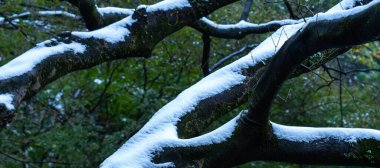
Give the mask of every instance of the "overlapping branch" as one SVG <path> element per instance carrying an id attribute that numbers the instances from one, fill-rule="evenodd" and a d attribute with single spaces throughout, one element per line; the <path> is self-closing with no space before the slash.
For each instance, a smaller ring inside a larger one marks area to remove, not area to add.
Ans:
<path id="1" fill-rule="evenodd" d="M 215 167 L 232 166 L 249 161 L 258 160 L 283 161 L 296 163 L 380 166 L 379 153 L 376 147 L 380 141 L 380 132 L 375 130 L 337 129 L 329 129 L 291 128 L 269 123 L 269 111 L 274 97 L 284 81 L 289 78 L 294 71 L 299 65 L 313 54 L 328 49 L 346 47 L 376 40 L 380 35 L 378 31 L 379 27 L 380 1 L 375 1 L 368 5 L 337 13 L 331 12 L 324 14 L 320 14 L 312 19 L 305 25 L 301 24 L 284 28 L 289 39 L 277 39 L 280 43 L 269 45 L 266 40 L 251 53 L 254 57 L 252 61 L 264 60 L 269 57 L 274 56 L 268 66 L 257 72 L 258 81 L 251 93 L 252 99 L 251 109 L 238 116 L 223 126 L 207 134 L 188 139 L 177 139 L 177 130 L 183 130 L 174 126 L 184 122 L 193 121 L 195 126 L 207 118 L 196 112 L 196 108 L 200 108 L 200 104 L 205 100 L 231 90 L 248 79 L 240 76 L 245 74 L 244 68 L 254 67 L 258 63 L 248 63 L 244 58 L 210 75 L 181 94 L 174 100 L 163 108 L 134 136 L 118 151 L 104 162 L 103 167 L 127 164 L 133 159 L 144 158 L 138 162 L 142 165 L 169 166 L 186 166 Z M 132 150 L 138 146 L 145 146 L 138 152 Z M 276 39 L 282 30 L 278 30 L 272 37 Z M 318 159 L 325 157 L 335 158 L 322 161 Z M 183 120 L 184 116 L 193 116 L 188 120 Z M 155 163 L 149 162 L 153 154 Z M 302 130 L 311 134 L 301 135 Z M 267 53 L 265 48 L 269 48 L 273 52 Z M 326 152 L 327 153 L 316 156 L 318 152 Z M 157 136 L 164 133 L 168 135 L 164 137 Z M 355 27 L 356 31 L 352 32 L 350 27 Z M 199 95 L 189 94 L 195 92 Z M 333 146 L 338 147 L 329 150 Z M 298 149 L 288 148 L 290 146 Z M 368 151 L 372 152 L 368 156 Z"/>
<path id="2" fill-rule="evenodd" d="M 233 2 L 236 0 L 210 1 L 194 1 L 188 2 L 184 0 L 182 3 L 165 1 L 149 6 L 140 6 L 130 16 L 108 26 L 91 32 L 72 32 L 64 33 L 54 39 L 42 43 L 0 68 L 0 114 L 1 126 L 10 121 L 21 101 L 34 95 L 47 84 L 64 75 L 71 72 L 92 67 L 106 61 L 131 57 L 149 57 L 154 46 L 165 37 L 174 32 L 221 7 Z M 174 3 L 167 8 L 168 3 Z M 112 32 L 113 36 L 108 35 Z"/>

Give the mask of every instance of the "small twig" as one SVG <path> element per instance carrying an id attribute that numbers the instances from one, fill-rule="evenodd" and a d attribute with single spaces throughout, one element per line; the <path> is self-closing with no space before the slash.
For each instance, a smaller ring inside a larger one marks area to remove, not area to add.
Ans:
<path id="1" fill-rule="evenodd" d="M 242 13 L 241 16 L 240 20 L 242 20 L 247 21 L 249 14 L 251 6 L 252 6 L 253 0 L 246 0 L 246 2 Z"/>
<path id="2" fill-rule="evenodd" d="M 257 48 L 257 44 L 252 44 L 254 45 L 246 45 L 237 51 L 234 52 L 221 59 L 213 65 L 210 69 L 211 72 L 218 68 L 222 65 L 228 60 L 235 57 L 236 56 L 238 56 L 244 54 L 248 51 L 250 51 L 254 49 L 256 46 Z"/>
<path id="3" fill-rule="evenodd" d="M 89 111 L 92 112 L 100 105 L 103 100 L 106 93 L 108 89 L 112 82 L 112 80 L 114 73 L 117 68 L 116 66 L 114 69 L 113 67 L 111 74 L 109 76 L 107 83 L 106 83 L 102 92 L 99 97 L 98 101 L 97 102 Z"/>
<path id="4" fill-rule="evenodd" d="M 342 101 L 342 73 L 339 73 L 339 105 L 340 109 L 341 121 L 341 127 L 344 127 L 344 118 Z M 337 63 L 339 68 L 339 71 L 342 71 L 342 69 L 339 58 L 335 58 L 337 59 Z"/>
<path id="5" fill-rule="evenodd" d="M 287 1 L 289 0 L 283 0 L 286 7 L 289 13 L 291 19 L 299 19 L 299 17 L 295 15 L 291 6 L 289 2 Z"/>
<path id="6" fill-rule="evenodd" d="M 211 39 L 209 35 L 208 34 L 204 34 L 202 35 L 203 45 L 203 54 L 201 66 L 202 70 L 204 76 L 207 76 L 210 72 L 209 65 L 210 53 L 211 43 Z"/>
<path id="7" fill-rule="evenodd" d="M 19 31 L 25 38 L 28 42 L 29 40 L 29 38 L 27 34 L 21 29 L 20 28 L 20 27 L 16 25 L 11 21 L 13 20 L 10 20 L 7 16 L 2 13 L 0 13 L 0 16 L 2 16 L 6 22 L 7 22 L 13 27 Z"/>

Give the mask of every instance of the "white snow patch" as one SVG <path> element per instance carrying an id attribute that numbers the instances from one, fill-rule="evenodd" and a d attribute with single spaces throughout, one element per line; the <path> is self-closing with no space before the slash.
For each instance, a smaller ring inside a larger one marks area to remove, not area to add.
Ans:
<path id="1" fill-rule="evenodd" d="M 39 11 L 38 14 L 43 15 L 62 15 L 73 18 L 78 18 L 80 17 L 76 15 L 65 11 Z"/>
<path id="2" fill-rule="evenodd" d="M 260 27 L 272 24 L 283 24 L 281 25 L 295 24 L 303 22 L 302 20 L 292 20 L 288 19 L 282 20 L 276 20 L 261 24 L 258 24 L 247 22 L 243 20 L 239 22 L 236 24 L 218 24 L 210 20 L 205 17 L 201 18 L 201 20 L 205 22 L 209 25 L 216 28 L 221 29 L 232 29 L 245 28 L 249 28 Z"/>
<path id="3" fill-rule="evenodd" d="M 164 125 L 161 130 L 156 130 L 150 134 L 146 134 L 144 137 L 138 137 L 140 139 L 130 140 L 125 144 L 117 151 L 103 162 L 100 167 L 114 167 L 133 168 L 156 167 L 160 167 L 173 166 L 174 164 L 169 162 L 165 163 L 155 164 L 151 162 L 152 153 L 161 151 L 164 147 L 194 147 L 211 144 L 220 143 L 226 140 L 231 137 L 235 129 L 237 122 L 238 116 L 236 117 L 217 129 L 211 132 L 201 136 L 189 139 L 179 139 L 177 135 L 176 128 L 174 125 L 170 124 Z"/>
<path id="4" fill-rule="evenodd" d="M 320 128 L 306 127 L 286 126 L 277 124 L 272 122 L 272 125 L 274 133 L 279 139 L 283 139 L 296 142 L 311 142 L 315 140 L 327 138 L 340 140 L 354 143 L 361 139 L 373 139 L 380 140 L 380 131 L 375 130 L 371 129 L 353 128 Z"/>
<path id="5" fill-rule="evenodd" d="M 38 11 L 34 14 L 44 16 L 55 15 L 61 15 L 73 18 L 80 18 L 76 15 L 65 11 Z M 15 14 L 9 17 L 10 19 L 23 17 L 28 16 L 33 14 L 34 13 L 28 12 L 22 12 L 24 13 L 16 14 Z"/>
<path id="6" fill-rule="evenodd" d="M 65 112 L 64 106 L 62 102 L 63 91 L 58 92 L 56 95 L 55 95 L 53 100 L 49 100 L 48 104 L 49 103 L 52 106 L 56 108 L 56 110 L 57 110 L 62 114 L 66 113 Z"/>
<path id="7" fill-rule="evenodd" d="M 101 39 L 106 41 L 110 43 L 116 43 L 122 41 L 124 41 L 125 36 L 129 36 L 130 32 L 127 27 L 128 26 L 133 24 L 133 23 L 137 21 L 131 18 L 133 17 L 129 16 L 125 18 L 101 29 L 96 30 L 89 32 L 72 32 L 72 35 L 82 38 L 92 38 Z"/>
<path id="8" fill-rule="evenodd" d="M 3 103 L 6 107 L 8 110 L 14 110 L 15 108 L 13 104 L 12 105 L 13 95 L 11 94 L 8 93 L 4 94 L 0 94 L 0 103 Z"/>
<path id="9" fill-rule="evenodd" d="M 36 45 L 38 46 L 36 47 L 31 49 L 1 67 L 0 68 L 0 80 L 2 80 L 16 76 L 19 76 L 27 72 L 32 70 L 34 67 L 45 59 L 52 55 L 57 54 L 63 53 L 67 51 L 71 51 L 75 53 L 83 53 L 85 50 L 85 46 L 79 43 L 75 42 L 69 43 L 71 44 L 59 43 L 59 44 L 55 46 L 47 47 L 43 46 L 44 44 L 49 42 L 49 40 Z"/>
<path id="10" fill-rule="evenodd" d="M 327 11 L 326 13 L 333 13 L 333 12 L 345 10 L 353 8 L 355 4 L 358 0 L 344 0 L 342 1 Z"/>
<path id="11" fill-rule="evenodd" d="M 95 80 L 94 78 L 94 83 L 98 84 L 99 85 L 103 83 L 105 81 L 102 79 L 96 78 Z"/>
<path id="12" fill-rule="evenodd" d="M 110 14 L 114 13 L 123 14 L 129 15 L 133 14 L 134 10 L 135 9 L 130 9 L 115 7 L 101 7 L 103 8 L 98 8 L 96 9 L 100 12 L 98 13 L 105 14 Z"/>
<path id="13" fill-rule="evenodd" d="M 371 2 L 365 5 L 352 8 L 355 2 L 356 1 L 350 0 L 346 1 L 341 1 L 344 2 L 342 6 L 345 6 L 343 7 L 339 7 L 340 6 L 338 3 L 338 7 L 332 9 L 328 11 L 325 13 L 319 13 L 310 19 L 308 20 L 311 21 L 326 20 L 330 20 L 342 18 L 357 14 L 358 13 L 363 11 L 374 5 L 378 4 L 380 1 L 380 0 L 374 0 Z M 346 10 L 339 10 L 339 8 L 348 9 Z"/>
<path id="14" fill-rule="evenodd" d="M 191 4 L 186 0 L 166 0 L 159 2 L 153 5 L 149 5 L 146 10 L 148 12 L 161 11 L 165 11 L 175 9 L 179 9 L 187 7 L 191 7 Z M 140 7 L 145 7 L 147 6 L 140 5 Z"/>

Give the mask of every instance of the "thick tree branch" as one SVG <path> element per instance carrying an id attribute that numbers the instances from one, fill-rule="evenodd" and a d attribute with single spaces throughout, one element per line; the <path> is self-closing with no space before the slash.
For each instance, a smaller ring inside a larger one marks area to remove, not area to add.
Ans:
<path id="1" fill-rule="evenodd" d="M 197 22 L 190 24 L 190 26 L 204 34 L 208 34 L 215 37 L 231 39 L 240 39 L 250 34 L 261 34 L 277 30 L 279 28 L 284 25 L 295 24 L 303 21 L 290 20 L 272 21 L 267 23 L 259 24 L 255 24 L 244 21 L 246 20 L 244 12 L 243 11 L 242 17 L 242 21 L 236 24 L 226 24 L 226 25 L 214 23 L 214 22 L 206 18 L 202 18 Z M 80 10 L 88 29 L 91 30 L 98 29 L 113 23 L 120 20 L 125 17 L 129 16 L 134 10 L 128 9 L 111 7 L 103 8 L 96 8 L 94 1 L 92 0 L 70 1 L 73 5 L 78 7 Z M 248 12 L 252 3 L 248 0 L 246 5 L 249 5 Z M 89 12 L 87 11 L 97 10 L 96 12 Z M 77 4 L 82 1 L 82 6 Z"/>
<path id="2" fill-rule="evenodd" d="M 149 57 L 153 48 L 157 43 L 170 34 L 193 22 L 219 8 L 235 1 L 236 0 L 229 0 L 219 1 L 215 0 L 205 1 L 194 1 L 188 2 L 184 0 L 182 3 L 168 1 L 164 1 L 150 6 L 141 6 L 130 16 L 120 21 L 98 30 L 91 32 L 75 32 L 63 34 L 59 37 L 40 44 L 9 63 L 1 67 L 0 82 L 0 117 L 2 125 L 10 121 L 15 111 L 22 100 L 32 96 L 49 83 L 66 74 L 77 70 L 86 69 L 106 61 L 131 57 Z M 175 3 L 168 8 L 168 3 Z M 35 60 L 29 60 L 32 56 Z M 109 36 L 110 31 L 113 35 Z"/>
<path id="3" fill-rule="evenodd" d="M 273 139 L 275 146 L 274 150 L 262 154 L 263 160 L 298 163 L 303 164 L 343 165 L 353 165 L 380 166 L 380 151 L 378 147 L 380 146 L 380 131 L 368 129 L 344 128 L 320 128 L 294 127 L 284 126 L 272 123 L 275 140 Z"/>
<path id="4" fill-rule="evenodd" d="M 264 124 L 268 121 L 270 108 L 274 98 L 282 84 L 289 77 L 296 67 L 313 54 L 327 49 L 343 47 L 348 47 L 375 40 L 380 37 L 380 32 L 378 31 L 380 28 L 379 20 L 380 14 L 380 4 L 376 1 L 369 4 L 345 11 L 339 14 L 335 14 L 332 12 L 318 15 L 308 22 L 306 26 L 301 29 L 297 34 L 289 39 L 275 55 L 264 74 L 254 89 L 251 102 L 251 108 L 246 117 L 246 122 Z"/>
<path id="5" fill-rule="evenodd" d="M 219 129 L 205 135 L 189 139 L 179 139 L 176 124 L 185 123 L 185 128 L 191 124 L 183 117 L 190 116 L 196 119 L 195 123 L 208 116 L 198 112 L 208 108 L 200 106 L 205 100 L 215 103 L 210 113 L 219 113 L 214 116 L 219 115 L 234 108 L 235 104 L 221 104 L 228 99 L 237 104 L 245 102 L 248 94 L 256 95 L 258 86 L 265 89 L 256 96 L 259 106 L 264 104 L 268 101 L 259 102 L 265 99 L 270 99 L 269 108 L 273 97 L 268 88 L 261 86 L 264 80 L 274 81 L 274 86 L 267 87 L 272 88 L 280 87 L 283 81 L 290 77 L 292 72 L 299 64 L 317 51 L 335 47 L 344 47 L 369 41 L 380 36 L 372 31 L 379 30 L 378 20 L 379 14 L 377 4 L 375 9 L 367 8 L 365 14 L 359 12 L 354 15 L 344 15 L 343 19 L 324 20 L 312 21 L 301 31 L 297 31 L 304 25 L 289 26 L 279 30 L 254 50 L 247 56 L 205 78 L 195 85 L 182 93 L 174 100 L 163 108 L 134 136 L 118 151 L 103 163 L 103 167 L 122 166 L 120 165 L 151 167 L 196 164 L 206 167 L 225 166 L 230 166 L 253 160 L 270 160 L 266 156 L 285 149 L 287 141 L 292 139 L 283 138 L 295 133 L 287 131 L 283 134 L 278 134 L 275 125 L 273 134 L 270 123 L 262 124 L 261 120 L 266 119 L 265 115 L 269 115 L 265 108 L 258 108 L 256 103 L 249 112 L 242 115 L 243 120 L 237 117 Z M 192 1 L 190 6 L 182 6 L 163 10 L 154 5 L 149 7 L 140 7 L 129 17 L 98 31 L 69 33 L 58 38 L 41 44 L 8 64 L 0 68 L 0 86 L 1 90 L 0 101 L 4 110 L 1 117 L 7 118 L 12 115 L 18 104 L 21 100 L 34 94 L 46 84 L 65 74 L 76 70 L 90 67 L 105 61 L 134 56 L 149 56 L 151 50 L 158 41 L 187 24 L 192 23 L 212 10 L 207 5 L 223 6 L 226 2 L 210 1 Z M 290 63 L 280 75 L 263 70 L 264 62 L 274 55 L 276 55 L 268 66 L 274 70 L 282 70 L 282 63 L 287 63 L 285 59 L 291 58 Z M 361 149 L 362 139 L 369 139 L 378 147 L 378 132 L 373 131 L 370 136 L 358 136 L 357 141 Z M 355 163 L 355 159 L 347 158 L 346 162 L 361 165 L 378 165 L 378 161 L 367 160 L 361 159 Z M 345 31 L 349 31 L 350 26 L 361 28 L 356 32 L 349 32 L 353 37 L 343 38 Z M 252 111 L 259 112 L 263 109 L 263 115 L 256 121 L 251 118 Z M 326 145 L 339 143 L 329 136 L 322 136 L 321 140 L 327 140 Z M 26 65 L 31 55 L 43 58 Z M 204 123 L 210 122 L 217 118 L 213 116 L 199 125 L 204 128 Z M 105 36 L 111 31 L 121 36 L 115 37 Z M 227 93 L 231 95 L 223 99 L 213 99 Z M 343 25 L 339 20 L 345 20 L 343 30 L 338 28 L 337 24 Z M 294 151 L 288 156 L 300 156 L 300 152 Z M 297 142 L 293 146 L 301 148 L 304 142 Z M 310 39 L 310 45 L 317 46 L 316 50 L 308 48 Z M 309 151 L 309 156 L 306 157 L 312 158 L 314 151 Z M 310 30 L 315 26 L 318 34 Z M 333 31 L 332 37 L 324 37 Z M 343 147 L 343 151 L 353 151 L 357 148 L 347 150 Z M 294 162 L 291 157 L 285 161 Z M 252 87 L 257 84 L 253 92 L 251 92 Z M 19 67 L 31 67 L 25 70 Z M 368 14 L 370 19 L 364 21 Z M 246 76 L 253 74 L 252 79 Z M 352 39 L 352 43 L 344 42 Z M 40 54 L 49 49 L 48 53 Z M 360 25 L 356 22 L 366 22 Z M 330 156 L 336 156 L 333 151 Z M 358 151 L 358 156 L 364 155 Z M 263 71 L 265 76 L 260 78 Z M 293 58 L 299 54 L 300 58 Z M 337 164 L 344 163 L 339 160 Z M 323 151 L 322 148 L 315 151 Z M 152 162 L 153 154 L 155 162 Z"/>

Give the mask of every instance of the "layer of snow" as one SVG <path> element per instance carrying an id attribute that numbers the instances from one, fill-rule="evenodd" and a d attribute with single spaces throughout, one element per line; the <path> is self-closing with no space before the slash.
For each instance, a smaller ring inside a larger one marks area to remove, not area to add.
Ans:
<path id="1" fill-rule="evenodd" d="M 78 18 L 78 16 L 74 14 L 64 11 L 39 11 L 35 12 L 34 14 L 39 15 L 45 16 L 54 15 L 62 15 L 73 18 Z M 22 12 L 24 13 L 16 14 L 15 14 L 9 17 L 10 19 L 22 17 L 28 16 L 33 14 L 34 13 L 29 12 Z"/>
<path id="2" fill-rule="evenodd" d="M 34 13 L 33 13 L 34 14 L 42 16 L 57 15 L 61 15 L 77 19 L 77 18 L 81 18 L 80 17 L 74 14 L 64 11 L 38 11 Z M 21 21 L 17 18 L 23 17 L 27 17 L 26 16 L 32 15 L 32 13 L 31 12 L 25 12 L 18 14 L 14 14 L 9 17 L 8 19 L 11 20 L 12 24 L 17 24 Z M 0 17 L 0 25 L 1 25 L 5 23 L 5 19 L 4 17 Z M 42 23 L 42 21 L 36 21 L 22 20 L 25 22 L 33 22 L 39 24 L 37 23 Z"/>
<path id="3" fill-rule="evenodd" d="M 38 14 L 43 15 L 62 15 L 73 18 L 80 18 L 76 15 L 65 11 L 38 11 Z"/>
<path id="4" fill-rule="evenodd" d="M 342 6 L 334 7 L 333 10 L 330 10 L 325 13 L 319 13 L 314 16 L 310 21 L 326 20 L 330 20 L 337 19 L 349 16 L 354 15 L 365 10 L 374 5 L 378 4 L 380 1 L 380 0 L 374 0 L 371 2 L 367 4 L 362 6 L 358 6 L 354 8 L 351 7 L 356 3 L 352 0 L 348 0 L 346 1 L 342 1 L 346 3 L 343 3 Z M 340 8 L 346 9 L 348 10 L 337 10 Z"/>
<path id="5" fill-rule="evenodd" d="M 190 3 L 186 0 L 164 0 L 162 1 L 157 3 L 153 5 L 149 5 L 146 10 L 147 10 L 147 12 L 161 11 L 165 11 L 175 9 L 179 9 L 187 7 L 191 7 Z M 142 6 L 140 7 L 144 7 L 146 6 Z"/>
<path id="6" fill-rule="evenodd" d="M 14 110 L 15 108 L 13 104 L 12 105 L 13 95 L 8 93 L 7 93 L 5 94 L 0 94 L 0 104 L 4 104 L 8 110 Z"/>
<path id="7" fill-rule="evenodd" d="M 137 20 L 135 20 L 131 18 L 133 17 L 129 16 L 121 20 L 103 28 L 89 32 L 72 32 L 72 35 L 82 38 L 92 38 L 101 39 L 106 41 L 110 43 L 116 43 L 122 41 L 124 41 L 125 37 L 126 36 L 130 35 L 130 31 L 128 30 L 128 26 L 129 26 L 135 22 Z"/>
<path id="8" fill-rule="evenodd" d="M 210 26 L 214 27 L 218 29 L 230 29 L 253 28 L 266 26 L 272 24 L 276 24 L 285 25 L 301 23 L 302 21 L 303 20 L 296 21 L 298 20 L 292 20 L 288 19 L 282 20 L 276 20 L 261 24 L 256 24 L 247 22 L 243 20 L 239 22 L 236 24 L 218 24 L 210 20 L 205 17 L 204 17 L 200 19 Z"/>
<path id="9" fill-rule="evenodd" d="M 105 14 L 110 14 L 114 13 L 121 14 L 129 15 L 133 14 L 134 10 L 135 9 L 130 9 L 115 7 L 101 7 L 103 8 L 98 8 L 96 9 L 100 12 L 98 13 Z"/>
<path id="10" fill-rule="evenodd" d="M 52 55 L 59 54 L 69 51 L 71 51 L 75 53 L 83 53 L 85 50 L 85 46 L 79 43 L 75 42 L 69 43 L 71 44 L 59 43 L 59 44 L 55 46 L 49 47 L 43 45 L 51 40 L 48 40 L 37 45 L 37 47 L 31 49 L 1 67 L 0 68 L 0 80 L 2 80 L 16 76 L 19 76 L 32 70 L 34 67 L 45 59 Z"/>
<path id="11" fill-rule="evenodd" d="M 160 151 L 166 147 L 198 147 L 204 145 L 220 143 L 226 140 L 231 137 L 236 126 L 238 117 L 234 118 L 222 126 L 215 130 L 207 134 L 197 137 L 189 139 L 179 139 L 177 135 L 176 128 L 173 124 L 167 124 L 163 126 L 161 130 L 156 130 L 147 136 L 145 137 L 139 137 L 142 139 L 128 141 L 129 143 L 124 144 L 121 148 L 106 160 L 102 163 L 101 167 L 128 167 L 133 168 L 156 167 L 161 167 L 174 166 L 174 163 L 162 163 L 156 164 L 151 162 L 152 153 Z M 134 150 L 127 150 L 132 149 Z"/>
<path id="12" fill-rule="evenodd" d="M 371 129 L 351 128 L 321 128 L 305 127 L 285 126 L 273 123 L 272 124 L 273 130 L 277 138 L 295 142 L 311 142 L 317 140 L 322 140 L 327 138 L 330 139 L 335 139 L 354 143 L 361 139 L 373 139 L 380 140 L 380 131 L 375 130 Z"/>
<path id="13" fill-rule="evenodd" d="M 329 13 L 339 11 L 345 10 L 353 8 L 356 2 L 363 1 L 361 0 L 344 0 L 342 1 L 327 11 L 326 13 Z"/>

